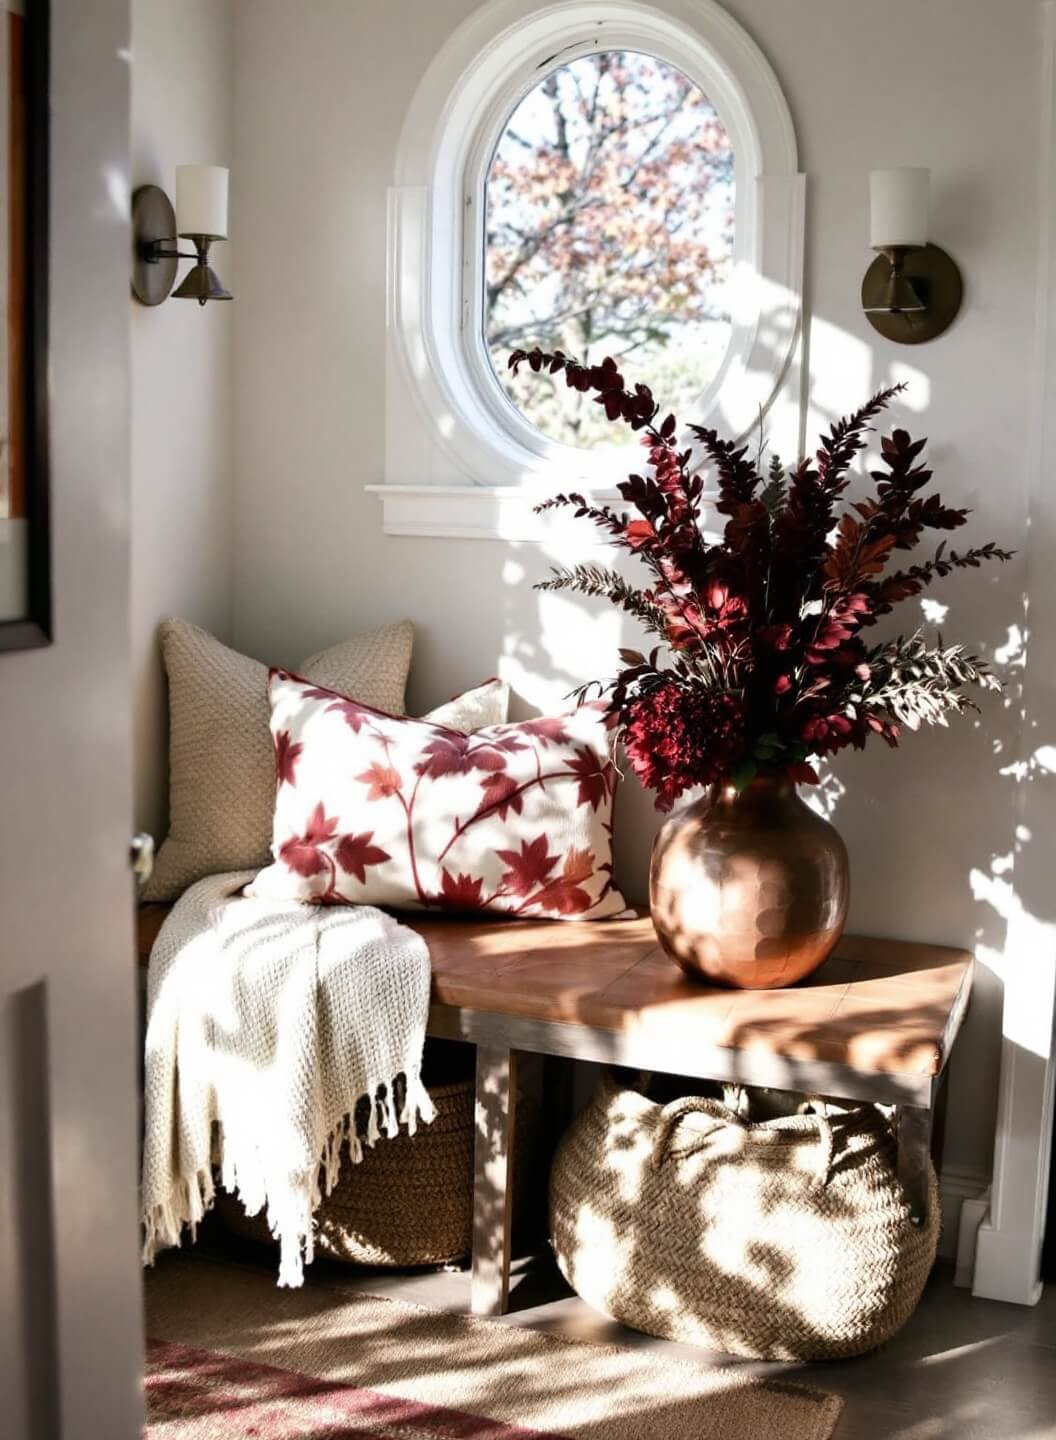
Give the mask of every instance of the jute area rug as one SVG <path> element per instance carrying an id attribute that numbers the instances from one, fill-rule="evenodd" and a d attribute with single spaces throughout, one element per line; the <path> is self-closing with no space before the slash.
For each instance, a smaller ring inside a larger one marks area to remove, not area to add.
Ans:
<path id="1" fill-rule="evenodd" d="M 440 1313 L 323 1284 L 280 1291 L 270 1276 L 221 1264 L 160 1263 L 147 1277 L 147 1440 L 331 1440 L 352 1435 L 384 1440 L 647 1440 L 829 1440 L 840 1413 L 839 1398 L 801 1385 L 738 1379 L 735 1374 L 640 1351 L 569 1341 L 522 1327 Z"/>

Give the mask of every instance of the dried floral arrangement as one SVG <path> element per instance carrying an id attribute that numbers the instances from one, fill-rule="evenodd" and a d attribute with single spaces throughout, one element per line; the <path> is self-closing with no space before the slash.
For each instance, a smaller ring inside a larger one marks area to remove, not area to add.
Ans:
<path id="1" fill-rule="evenodd" d="M 873 734 L 896 746 L 902 729 L 947 722 L 947 715 L 976 708 L 969 690 L 1002 688 L 984 661 L 959 645 L 931 644 L 922 632 L 869 645 L 866 632 L 896 606 L 954 570 L 1012 557 L 993 542 L 957 552 L 941 541 L 928 559 L 894 568 L 895 557 L 918 546 L 926 531 L 952 531 L 967 522 L 968 510 L 948 507 L 937 493 L 924 493 L 933 473 L 919 459 L 926 443 L 897 428 L 883 439 L 873 495 L 846 502 L 851 466 L 875 420 L 903 387 L 882 390 L 857 412 L 833 425 L 814 456 L 787 470 L 775 456 L 766 467 L 750 447 L 723 440 L 713 429 L 690 425 L 716 478 L 716 510 L 727 519 L 721 541 L 709 544 L 700 522 L 705 481 L 690 449 L 679 449 L 677 417 L 663 417 L 648 386 L 629 387 L 612 357 L 588 367 L 561 352 L 518 349 L 509 356 L 509 367 L 564 374 L 568 386 L 593 395 L 609 419 L 641 432 L 648 459 L 647 474 L 632 474 L 617 487 L 629 511 L 591 504 L 580 493 L 558 494 L 537 509 L 569 508 L 607 533 L 613 545 L 636 554 L 651 574 L 647 586 L 633 586 L 614 570 L 589 564 L 557 569 L 536 588 L 603 596 L 634 617 L 661 643 L 648 655 L 624 648 L 617 676 L 581 688 L 604 696 L 619 724 L 629 763 L 665 811 L 688 788 L 729 781 L 741 788 L 759 773 L 783 772 L 800 783 L 818 783 L 811 759 L 865 744 Z"/>

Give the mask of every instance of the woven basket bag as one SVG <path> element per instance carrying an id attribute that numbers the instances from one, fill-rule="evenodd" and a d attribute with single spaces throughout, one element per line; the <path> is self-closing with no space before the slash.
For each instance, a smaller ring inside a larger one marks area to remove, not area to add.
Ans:
<path id="1" fill-rule="evenodd" d="M 428 1088 L 437 1112 L 432 1124 L 420 1126 L 413 1138 L 405 1130 L 365 1151 L 361 1164 L 354 1164 L 345 1148 L 337 1184 L 316 1212 L 315 1254 L 319 1257 L 355 1264 L 406 1267 L 449 1264 L 468 1254 L 471 1245 L 474 1126 L 474 1081 L 470 1078 Z M 248 1216 L 237 1197 L 218 1190 L 216 1206 L 225 1224 L 236 1234 L 259 1243 L 273 1243 L 264 1215 Z"/>
<path id="2" fill-rule="evenodd" d="M 662 1106 L 605 1071 L 597 1094 L 563 1138 L 550 1175 L 550 1219 L 553 1248 L 562 1273 L 581 1297 L 603 1313 L 646 1333 L 754 1358 L 797 1360 L 836 1358 L 861 1354 L 890 1338 L 912 1314 L 934 1260 L 939 1226 L 938 1185 L 931 1171 L 929 1222 L 915 1227 L 895 1172 L 895 1146 L 890 1124 L 872 1105 L 834 1111 L 819 1102 L 814 1112 L 757 1122 L 714 1100 L 690 1096 Z"/>
<path id="3" fill-rule="evenodd" d="M 405 1129 L 365 1150 L 360 1164 L 352 1162 L 346 1144 L 337 1183 L 316 1211 L 315 1252 L 318 1257 L 351 1264 L 407 1268 L 453 1264 L 470 1254 L 472 1240 L 475 1086 L 474 1051 L 462 1043 L 428 1040 L 422 1074 L 436 1109 L 436 1118 L 410 1136 Z M 540 1134 L 540 1107 L 533 1094 L 519 1094 L 514 1148 L 515 1241 L 527 1245 L 540 1242 L 545 1222 L 545 1171 L 540 1173 L 534 1154 Z M 275 1245 L 264 1215 L 247 1216 L 240 1200 L 217 1186 L 216 1210 L 229 1231 L 256 1243 Z M 364 1137 L 370 1105 L 362 1099 L 356 1113 L 357 1132 Z"/>

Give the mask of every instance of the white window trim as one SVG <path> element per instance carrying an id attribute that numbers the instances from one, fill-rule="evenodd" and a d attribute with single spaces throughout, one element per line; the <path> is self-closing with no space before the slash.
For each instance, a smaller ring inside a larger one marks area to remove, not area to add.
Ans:
<path id="1" fill-rule="evenodd" d="M 736 202 L 732 340 L 720 375 L 687 418 L 738 436 L 750 430 L 774 399 L 798 346 L 801 316 L 805 188 L 791 118 L 776 76 L 753 40 L 714 0 L 561 0 L 491 0 L 459 27 L 432 62 L 415 93 L 404 124 L 388 206 L 387 347 L 387 428 L 385 484 L 368 486 L 382 498 L 387 533 L 544 539 L 548 528 L 530 509 L 538 497 L 571 487 L 605 499 L 631 459 L 625 450 L 617 470 L 612 451 L 583 451 L 551 441 L 518 418 L 489 372 L 482 341 L 465 334 L 479 319 L 465 301 L 479 275 L 479 261 L 466 272 L 467 226 L 476 227 L 490 149 L 518 100 L 549 70 L 599 47 L 637 49 L 675 65 L 708 94 L 729 131 L 735 154 Z M 416 423 L 439 453 L 438 468 L 398 439 Z"/>

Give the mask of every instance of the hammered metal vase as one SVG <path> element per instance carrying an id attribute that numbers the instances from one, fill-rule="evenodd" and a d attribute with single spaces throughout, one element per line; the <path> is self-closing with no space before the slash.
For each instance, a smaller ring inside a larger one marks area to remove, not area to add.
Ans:
<path id="1" fill-rule="evenodd" d="M 715 786 L 701 799 L 669 818 L 654 843 L 650 877 L 651 914 L 662 947 L 689 975 L 709 983 L 741 988 L 772 988 L 793 985 L 821 965 L 837 945 L 844 927 L 849 899 L 849 871 L 846 847 L 833 825 L 812 811 L 799 797 L 791 780 L 759 777 L 739 793 L 732 785 Z"/>

